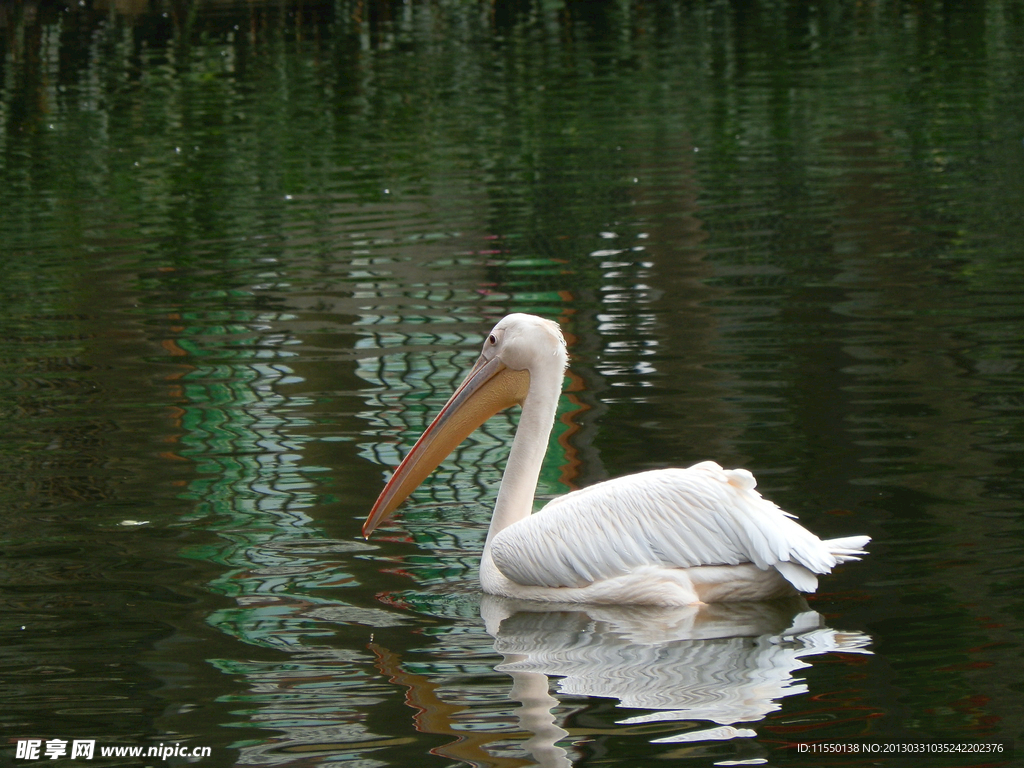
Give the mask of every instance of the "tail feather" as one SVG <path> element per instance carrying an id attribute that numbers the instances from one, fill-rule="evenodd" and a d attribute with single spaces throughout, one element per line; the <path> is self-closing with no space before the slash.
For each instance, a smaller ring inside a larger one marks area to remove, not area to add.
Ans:
<path id="1" fill-rule="evenodd" d="M 775 567 L 783 577 L 798 590 L 805 593 L 812 593 L 817 590 L 818 582 L 816 575 L 807 568 L 797 563 L 785 561 L 775 562 Z"/>
<path id="2" fill-rule="evenodd" d="M 825 540 L 824 543 L 828 546 L 831 553 L 839 562 L 845 562 L 853 560 L 859 560 L 865 553 L 864 548 L 871 539 L 871 536 L 854 536 Z"/>

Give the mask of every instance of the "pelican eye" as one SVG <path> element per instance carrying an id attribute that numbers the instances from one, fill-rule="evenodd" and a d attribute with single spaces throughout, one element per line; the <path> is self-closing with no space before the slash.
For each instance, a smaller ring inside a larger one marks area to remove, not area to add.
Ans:
<path id="1" fill-rule="evenodd" d="M 493 345 L 494 344 L 496 344 L 497 340 L 495 335 L 494 334 L 490 334 L 488 338 L 488 342 Z"/>

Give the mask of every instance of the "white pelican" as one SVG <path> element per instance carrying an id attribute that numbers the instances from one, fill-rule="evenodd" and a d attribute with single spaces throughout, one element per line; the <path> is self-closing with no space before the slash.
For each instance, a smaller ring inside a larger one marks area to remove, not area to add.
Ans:
<path id="1" fill-rule="evenodd" d="M 566 343 L 556 323 L 524 313 L 504 317 L 488 335 L 477 363 L 390 478 L 361 529 L 365 538 L 386 519 L 456 446 L 495 413 L 519 403 L 522 412 L 495 505 L 479 567 L 483 592 L 513 598 L 569 603 L 674 605 L 777 598 L 817 589 L 817 577 L 841 562 L 859 558 L 870 537 L 858 536 L 823 541 L 754 490 L 756 482 L 747 469 L 724 470 L 714 462 L 703 462 L 686 469 L 652 470 L 608 481 L 557 498 L 533 515 L 534 496 L 567 365 Z"/>

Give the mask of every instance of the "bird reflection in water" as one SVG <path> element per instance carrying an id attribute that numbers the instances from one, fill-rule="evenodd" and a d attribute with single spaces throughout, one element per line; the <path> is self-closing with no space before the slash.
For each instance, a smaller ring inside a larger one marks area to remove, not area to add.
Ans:
<path id="1" fill-rule="evenodd" d="M 560 703 L 557 696 L 613 698 L 625 709 L 650 711 L 617 721 L 624 729 L 653 722 L 679 722 L 680 733 L 655 739 L 651 743 L 674 744 L 734 740 L 743 759 L 762 758 L 767 751 L 753 739 L 757 732 L 742 725 L 756 723 L 780 707 L 782 698 L 807 692 L 807 686 L 795 673 L 808 666 L 807 657 L 836 652 L 869 654 L 867 634 L 834 630 L 801 598 L 767 602 L 725 603 L 680 607 L 555 605 L 483 595 L 480 610 L 486 630 L 494 639 L 494 649 L 505 659 L 495 668 L 513 678 L 509 697 L 521 705 L 515 712 L 521 730 L 529 736 L 522 746 L 536 764 L 549 768 L 572 766 L 571 743 L 587 736 L 575 728 L 571 734 L 555 712 Z M 453 735 L 454 741 L 432 752 L 478 765 L 517 766 L 530 763 L 490 753 L 487 747 L 508 738 L 508 733 L 489 733 L 455 727 L 455 718 L 465 723 L 464 707 L 445 703 L 437 693 L 438 685 L 402 669 L 400 658 L 374 645 L 379 667 L 392 681 L 408 687 L 407 702 L 419 711 L 416 724 L 420 731 Z"/>

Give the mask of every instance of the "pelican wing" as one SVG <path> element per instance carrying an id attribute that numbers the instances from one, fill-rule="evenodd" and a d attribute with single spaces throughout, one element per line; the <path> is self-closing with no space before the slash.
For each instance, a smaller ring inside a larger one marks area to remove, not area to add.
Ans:
<path id="1" fill-rule="evenodd" d="M 752 563 L 762 569 L 775 568 L 800 591 L 811 592 L 817 587 L 816 573 L 827 573 L 840 561 L 856 558 L 868 537 L 844 539 L 834 548 L 798 524 L 790 515 L 759 495 L 753 475 L 744 469 L 725 470 L 711 461 L 685 469 L 654 470 L 612 480 L 557 498 L 537 513 L 506 528 L 494 537 L 490 550 L 496 566 L 508 579 L 525 586 L 578 587 L 622 575 L 642 566 L 688 567 Z"/>

